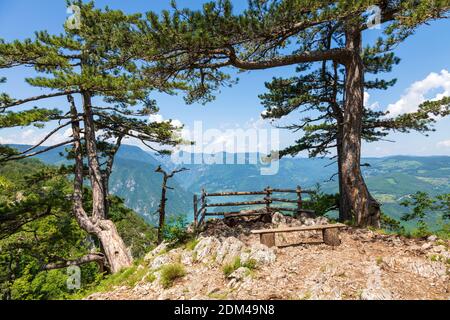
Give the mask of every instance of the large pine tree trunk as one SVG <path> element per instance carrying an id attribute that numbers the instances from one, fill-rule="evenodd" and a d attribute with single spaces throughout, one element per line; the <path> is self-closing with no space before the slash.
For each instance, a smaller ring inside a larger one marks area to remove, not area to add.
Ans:
<path id="1" fill-rule="evenodd" d="M 100 229 L 96 234 L 101 243 L 104 254 L 107 260 L 107 264 L 110 271 L 113 273 L 119 272 L 122 269 L 131 266 L 133 262 L 129 251 L 119 234 L 114 223 L 112 221 L 104 219 L 100 221 L 99 225 Z"/>
<path id="2" fill-rule="evenodd" d="M 361 138 L 363 111 L 364 77 L 364 69 L 362 60 L 360 56 L 361 48 L 361 32 L 356 28 L 348 26 L 346 32 L 346 48 L 352 53 L 345 63 L 346 73 L 345 90 L 344 121 L 342 143 L 342 192 L 344 204 L 349 207 L 346 214 L 355 218 L 355 221 L 358 226 L 369 226 L 380 227 L 379 216 L 380 218 L 379 205 L 374 205 L 374 201 L 370 195 L 361 172 L 360 162 L 361 154 Z"/>
<path id="3" fill-rule="evenodd" d="M 82 198 L 83 170 L 83 156 L 82 152 L 80 128 L 79 123 L 75 121 L 72 125 L 73 135 L 75 141 L 74 145 L 75 163 L 74 192 L 74 197 L 73 212 L 77 221 L 82 229 L 98 238 L 101 244 L 102 250 L 106 259 L 106 266 L 111 273 L 119 272 L 122 269 L 131 266 L 133 261 L 129 251 L 119 234 L 113 222 L 106 219 L 106 198 L 104 185 L 97 154 L 95 135 L 95 129 L 89 95 L 84 93 L 83 98 L 84 120 L 85 138 L 92 192 L 93 195 L 92 214 L 88 215 L 84 209 Z M 77 112 L 73 99 L 69 97 L 71 104 L 72 117 L 77 118 Z"/>

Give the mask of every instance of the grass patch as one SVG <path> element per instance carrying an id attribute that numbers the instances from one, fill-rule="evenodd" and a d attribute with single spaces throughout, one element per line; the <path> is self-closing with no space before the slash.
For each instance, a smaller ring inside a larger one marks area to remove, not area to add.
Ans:
<path id="1" fill-rule="evenodd" d="M 304 296 L 299 299 L 301 300 L 310 300 L 312 296 L 313 295 L 309 292 L 307 292 L 303 295 Z"/>
<path id="2" fill-rule="evenodd" d="M 146 275 L 149 269 L 141 267 L 140 269 L 138 265 L 133 265 L 132 267 L 126 268 L 115 274 L 109 275 L 101 275 L 95 283 L 88 287 L 83 290 L 77 292 L 70 296 L 69 299 L 76 300 L 80 300 L 92 294 L 96 293 L 100 293 L 112 291 L 116 287 L 121 286 L 134 287 L 139 281 L 143 280 L 149 282 L 154 281 L 153 277 L 157 278 L 152 274 Z"/>
<path id="3" fill-rule="evenodd" d="M 161 284 L 164 288 L 168 288 L 172 286 L 174 281 L 177 279 L 184 277 L 187 274 L 183 265 L 179 263 L 175 263 L 173 264 L 169 264 L 164 266 L 160 269 L 161 275 Z"/>
<path id="4" fill-rule="evenodd" d="M 223 265 L 222 270 L 225 276 L 225 277 L 229 277 L 233 272 L 241 267 L 243 267 L 247 268 L 251 271 L 257 269 L 257 261 L 254 259 L 250 259 L 248 260 L 244 263 L 242 263 L 240 257 L 236 257 L 231 263 Z"/>
<path id="5" fill-rule="evenodd" d="M 185 244 L 185 248 L 190 251 L 193 251 L 196 246 L 199 242 L 199 240 L 195 238 L 190 240 Z"/>
<path id="6" fill-rule="evenodd" d="M 219 300 L 226 300 L 228 296 L 228 294 L 226 293 L 212 293 L 208 295 L 209 298 Z"/>
<path id="7" fill-rule="evenodd" d="M 383 258 L 380 256 L 376 258 L 376 262 L 377 266 L 379 266 L 383 264 Z"/>
<path id="8" fill-rule="evenodd" d="M 149 283 L 151 283 L 155 281 L 156 279 L 156 277 L 154 273 L 150 273 L 145 277 L 145 281 Z"/>

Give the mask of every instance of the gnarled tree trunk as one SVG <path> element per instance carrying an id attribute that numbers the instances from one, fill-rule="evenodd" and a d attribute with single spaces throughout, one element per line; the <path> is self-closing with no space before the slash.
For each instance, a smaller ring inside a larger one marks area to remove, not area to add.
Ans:
<path id="1" fill-rule="evenodd" d="M 361 50 L 361 33 L 356 26 L 348 25 L 346 31 L 346 49 L 351 53 L 345 62 L 346 73 L 345 88 L 344 122 L 343 126 L 342 149 L 342 193 L 344 200 L 343 206 L 348 204 L 350 212 L 346 214 L 354 217 L 358 226 L 369 226 L 380 227 L 380 213 L 379 206 L 370 195 L 361 172 L 360 162 L 361 154 L 361 135 L 363 114 L 364 76 L 364 68 L 362 60 L 360 56 Z"/>
<path id="2" fill-rule="evenodd" d="M 113 222 L 106 219 L 105 193 L 103 180 L 97 155 L 95 135 L 95 128 L 91 108 L 89 95 L 85 93 L 83 96 L 84 120 L 85 135 L 86 145 L 93 198 L 93 203 L 92 214 L 88 215 L 84 209 L 82 199 L 83 169 L 83 159 L 81 141 L 80 127 L 79 122 L 75 121 L 72 124 L 72 128 L 74 140 L 75 168 L 73 206 L 73 213 L 81 228 L 98 238 L 101 244 L 102 250 L 106 259 L 106 265 L 111 273 L 115 273 L 124 268 L 131 266 L 133 261 L 129 251 L 119 234 Z M 72 97 L 69 96 L 69 101 L 71 105 L 71 111 L 73 120 L 77 118 L 77 111 Z"/>

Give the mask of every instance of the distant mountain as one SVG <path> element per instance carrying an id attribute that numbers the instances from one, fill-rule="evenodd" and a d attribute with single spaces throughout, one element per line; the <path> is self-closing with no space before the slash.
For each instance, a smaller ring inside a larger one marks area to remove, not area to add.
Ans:
<path id="1" fill-rule="evenodd" d="M 284 158 L 279 161 L 279 171 L 273 175 L 261 175 L 261 164 L 249 164 L 248 160 L 258 156 L 254 154 L 234 155 L 220 153 L 215 156 L 232 158 L 243 157 L 247 160 L 247 164 L 176 164 L 170 156 L 163 157 L 144 151 L 137 147 L 125 145 L 118 152 L 111 180 L 110 190 L 115 194 L 125 199 L 127 205 L 143 216 L 147 221 L 154 223 L 157 219 L 153 213 L 157 210 L 160 196 L 161 175 L 153 172 L 158 165 L 171 169 L 184 166 L 190 170 L 180 174 L 170 181 L 170 186 L 176 188 L 168 193 L 168 213 L 172 215 L 185 214 L 192 217 L 192 194 L 201 192 L 202 187 L 211 192 L 233 190 L 240 191 L 261 190 L 268 186 L 282 188 L 293 188 L 299 185 L 303 188 L 314 188 L 318 182 L 324 192 L 335 193 L 338 189 L 337 180 L 329 180 L 337 170 L 335 163 L 329 159 Z M 404 197 L 417 191 L 425 191 L 433 195 L 450 192 L 450 156 L 419 157 L 415 156 L 394 156 L 382 158 L 366 158 L 362 160 L 364 176 L 371 192 L 383 205 L 383 211 L 393 217 L 399 218 L 406 210 L 398 204 Z M 58 164 L 65 161 L 59 154 L 64 149 L 59 149 L 37 156 L 47 163 Z M 201 159 L 201 154 L 191 154 L 186 157 L 192 161 Z M 28 146 L 14 146 L 22 150 Z"/>
<path id="2" fill-rule="evenodd" d="M 162 163 L 157 160 L 157 156 L 145 152 L 139 148 L 134 146 L 123 145 L 119 150 L 114 163 L 113 172 L 110 179 L 110 191 L 114 194 L 124 199 L 127 206 L 141 215 L 148 222 L 154 224 L 157 220 L 156 212 L 159 205 L 161 190 L 162 175 L 153 171 Z M 192 215 L 192 194 L 187 191 L 178 184 L 177 180 L 170 180 L 169 186 L 174 188 L 174 190 L 169 190 L 167 196 L 168 199 L 166 211 L 168 216 L 172 216 L 184 214 L 188 216 Z M 64 148 L 59 148 L 43 153 L 36 157 L 48 164 L 60 165 L 68 161 L 60 155 L 64 152 Z M 24 150 L 30 146 L 23 145 L 10 145 L 20 150 Z"/>
<path id="3" fill-rule="evenodd" d="M 199 192 L 204 187 L 207 191 L 246 190 L 261 190 L 268 186 L 282 188 L 293 188 L 298 185 L 305 189 L 314 187 L 318 182 L 324 192 L 334 193 L 338 191 L 337 179 L 329 180 L 337 171 L 337 165 L 330 159 L 282 158 L 279 162 L 279 171 L 274 175 L 265 176 L 260 174 L 261 165 L 247 164 L 242 165 L 230 164 L 219 164 L 215 165 L 197 164 L 183 165 L 191 170 L 184 174 L 180 183 L 184 188 L 193 192 Z M 362 158 L 363 168 L 363 174 L 371 192 L 383 205 L 383 211 L 393 217 L 400 218 L 405 212 L 405 208 L 399 205 L 400 201 L 406 196 L 421 190 L 434 195 L 450 192 L 450 156 L 432 156 L 428 157 L 408 156 L 394 156 L 382 158 Z M 224 154 L 218 154 L 219 159 Z"/>

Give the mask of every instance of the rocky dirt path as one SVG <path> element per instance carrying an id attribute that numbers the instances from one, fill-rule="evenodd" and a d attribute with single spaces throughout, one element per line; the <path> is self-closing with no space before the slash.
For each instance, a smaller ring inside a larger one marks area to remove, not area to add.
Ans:
<path id="1" fill-rule="evenodd" d="M 156 280 L 150 283 L 143 278 L 135 287 L 117 287 L 112 292 L 92 294 L 88 299 L 287 299 L 450 299 L 449 263 L 450 259 L 449 243 L 432 237 L 426 240 L 407 239 L 396 236 L 390 236 L 367 230 L 347 228 L 341 232 L 342 245 L 333 248 L 322 244 L 299 245 L 270 249 L 261 245 L 257 236 L 250 235 L 250 229 L 284 226 L 320 224 L 324 223 L 323 218 L 297 220 L 276 216 L 273 224 L 251 223 L 240 224 L 229 227 L 219 220 L 209 222 L 209 227 L 202 235 L 199 242 L 193 250 L 179 248 L 165 252 L 164 245 L 156 249 L 146 257 L 146 264 L 138 268 L 147 268 L 149 273 L 154 272 Z M 186 276 L 175 281 L 171 288 L 164 289 L 158 281 L 158 269 L 162 266 L 174 262 L 180 262 L 185 266 Z M 313 231 L 301 238 L 299 233 L 277 238 L 277 244 L 295 243 L 305 240 L 309 241 L 320 238 Z M 244 266 L 246 261 L 256 262 L 256 268 L 241 267 L 226 278 L 222 265 L 235 261 L 238 256 Z"/>

